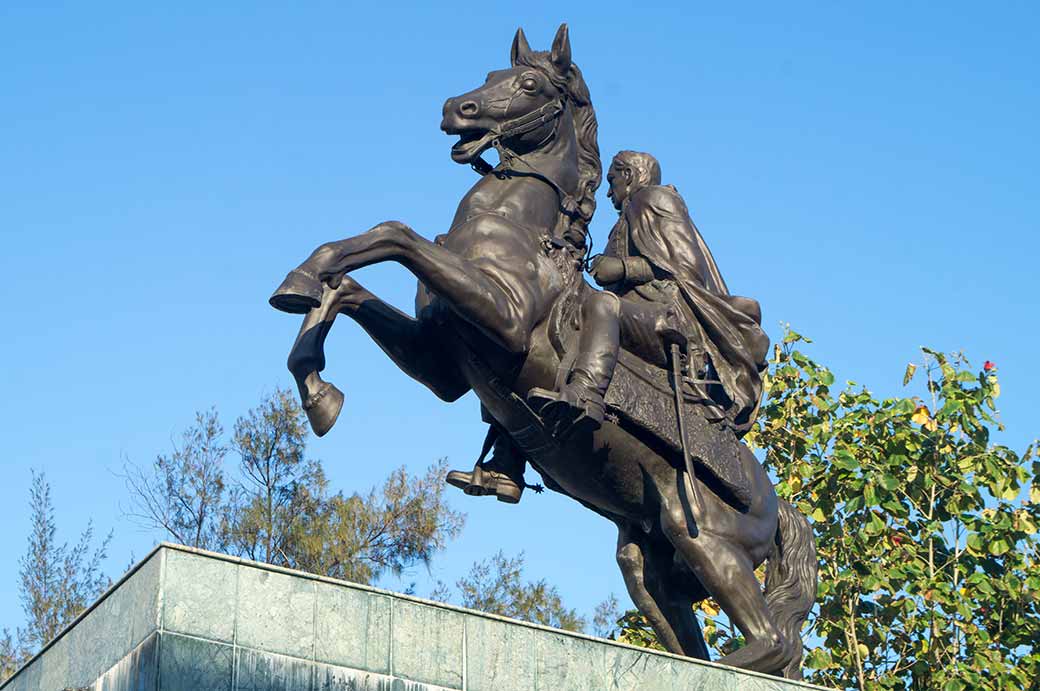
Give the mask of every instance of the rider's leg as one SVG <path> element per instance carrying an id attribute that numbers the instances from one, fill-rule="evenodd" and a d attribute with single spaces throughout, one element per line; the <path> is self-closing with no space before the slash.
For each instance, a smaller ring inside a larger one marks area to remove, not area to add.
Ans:
<path id="1" fill-rule="evenodd" d="M 528 398 L 541 413 L 547 425 L 558 435 L 567 433 L 574 425 L 596 429 L 602 424 L 605 412 L 604 398 L 616 365 L 620 346 L 619 323 L 622 300 L 612 293 L 604 291 L 595 291 L 587 294 L 581 306 L 581 327 L 577 346 L 578 354 L 566 381 L 559 392 L 552 392 L 541 389 L 533 389 Z"/>
<path id="2" fill-rule="evenodd" d="M 661 526 L 666 536 L 698 579 L 715 599 L 745 637 L 747 644 L 735 652 L 720 658 L 719 663 L 771 674 L 780 674 L 787 661 L 783 636 L 772 617 L 749 555 L 730 540 L 720 538 L 705 530 L 700 530 L 695 538 L 691 536 L 686 514 L 678 493 L 679 480 L 658 487 L 661 501 Z"/>
<path id="3" fill-rule="evenodd" d="M 383 261 L 396 261 L 413 273 L 433 292 L 451 304 L 455 312 L 514 354 L 525 352 L 532 328 L 545 301 L 534 263 L 524 264 L 509 277 L 508 287 L 492 276 L 498 269 L 490 264 L 483 268 L 478 260 L 467 259 L 453 251 L 420 236 L 413 230 L 400 222 L 385 222 L 360 235 L 320 246 L 305 262 L 287 276 L 270 300 L 272 305 L 285 311 L 300 312 L 303 305 L 317 306 L 320 302 L 322 280 L 333 283 L 347 272 Z M 480 223 L 509 225 L 505 220 L 486 217 Z M 508 250 L 526 251 L 526 246 Z"/>
<path id="4" fill-rule="evenodd" d="M 674 307 L 670 303 L 655 302 L 632 296 L 621 300 L 620 327 L 620 339 L 622 347 L 650 363 L 663 368 L 670 368 L 670 342 L 678 342 L 685 347 L 682 327 L 678 323 Z"/>
<path id="5" fill-rule="evenodd" d="M 453 470 L 448 473 L 446 481 L 450 484 L 461 489 L 470 496 L 496 496 L 498 500 L 507 503 L 518 503 L 525 487 L 524 475 L 526 467 L 526 461 L 522 452 L 505 432 L 492 423 L 489 434 L 494 434 L 495 438 L 491 459 L 485 461 L 479 460 L 472 471 Z"/>

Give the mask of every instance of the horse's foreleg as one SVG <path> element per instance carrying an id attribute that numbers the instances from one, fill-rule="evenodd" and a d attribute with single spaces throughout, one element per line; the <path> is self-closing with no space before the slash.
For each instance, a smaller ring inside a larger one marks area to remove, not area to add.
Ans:
<path id="1" fill-rule="evenodd" d="M 648 573 L 651 568 L 644 545 L 645 536 L 639 534 L 640 527 L 633 527 L 626 524 L 619 524 L 619 533 L 616 558 L 629 594 L 638 609 L 651 625 L 662 645 L 670 652 L 681 655 L 686 653 L 677 632 L 662 607 L 651 591 L 648 574 L 652 580 L 653 575 Z"/>
<path id="2" fill-rule="evenodd" d="M 540 289 L 535 275 L 519 280 L 510 280 L 508 287 L 458 254 L 418 235 L 414 230 L 398 222 L 386 222 L 360 235 L 321 246 L 302 264 L 290 273 L 271 299 L 272 306 L 285 311 L 300 312 L 305 307 L 319 307 L 322 299 L 321 282 L 334 285 L 344 273 L 379 262 L 396 261 L 409 270 L 434 293 L 445 299 L 460 316 L 511 352 L 524 352 L 537 313 L 535 292 Z"/>
<path id="3" fill-rule="evenodd" d="M 431 324 L 415 319 L 373 295 L 348 276 L 344 276 L 339 287 L 340 292 L 347 290 L 349 296 L 340 301 L 339 312 L 348 316 L 358 323 L 391 360 L 405 373 L 428 388 L 437 396 L 447 402 L 453 402 L 469 391 L 469 385 L 449 354 L 444 351 Z"/>
<path id="4" fill-rule="evenodd" d="M 672 574 L 672 552 L 667 544 L 653 544 L 639 526 L 619 524 L 617 560 L 630 595 L 642 614 L 647 618 L 661 642 L 670 652 L 700 659 L 709 659 L 709 654 L 693 609 L 694 600 L 703 597 L 703 589 L 696 584 L 692 588 Z"/>
<path id="5" fill-rule="evenodd" d="M 325 286 L 320 304 L 306 314 L 295 342 L 288 357 L 287 366 L 297 384 L 301 401 L 312 428 L 319 437 L 324 435 L 333 425 L 339 414 L 344 398 L 342 393 L 333 385 L 322 380 L 319 374 L 325 367 L 324 342 L 339 310 L 345 289 L 342 285 L 335 289 Z"/>
<path id="6" fill-rule="evenodd" d="M 320 305 L 307 313 L 288 359 L 288 368 L 296 380 L 304 407 L 313 428 L 318 436 L 325 434 L 336 421 L 344 397 L 332 384 L 323 381 L 319 375 L 325 366 L 324 343 L 337 314 L 345 314 L 358 322 L 388 356 L 407 374 L 429 388 L 439 397 L 447 401 L 454 401 L 465 393 L 469 387 L 448 357 L 444 355 L 423 324 L 379 299 L 348 276 L 343 278 L 334 289 L 325 284 Z"/>

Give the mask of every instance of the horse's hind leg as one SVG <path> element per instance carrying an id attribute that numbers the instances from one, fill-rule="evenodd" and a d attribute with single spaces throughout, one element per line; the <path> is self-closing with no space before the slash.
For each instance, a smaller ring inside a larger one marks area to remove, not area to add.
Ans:
<path id="1" fill-rule="evenodd" d="M 746 646 L 717 660 L 720 664 L 772 674 L 780 675 L 788 662 L 783 636 L 773 619 L 748 554 L 730 541 L 717 537 L 706 530 L 701 530 L 696 537 L 691 537 L 683 508 L 680 503 L 677 485 L 671 492 L 663 493 L 661 521 L 663 532 L 696 576 L 746 638 Z"/>
<path id="2" fill-rule="evenodd" d="M 619 524 L 619 534 L 617 550 L 617 560 L 631 598 L 641 613 L 647 618 L 662 644 L 671 652 L 701 659 L 708 659 L 709 655 L 692 607 L 693 599 L 689 594 L 681 594 L 676 582 L 670 576 L 671 555 L 659 555 L 661 547 L 651 545 L 649 538 L 640 527 L 624 522 Z"/>

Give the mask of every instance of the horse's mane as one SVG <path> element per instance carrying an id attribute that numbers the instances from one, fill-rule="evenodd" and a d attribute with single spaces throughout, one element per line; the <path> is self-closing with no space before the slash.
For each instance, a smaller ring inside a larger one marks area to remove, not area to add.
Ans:
<path id="1" fill-rule="evenodd" d="M 567 74 L 561 74 L 551 59 L 549 51 L 530 51 L 518 56 L 517 63 L 537 69 L 547 75 L 556 86 L 565 92 L 571 106 L 578 152 L 579 179 L 576 196 L 577 206 L 577 217 L 572 220 L 571 227 L 578 233 L 569 233 L 570 240 L 585 246 L 589 224 L 595 212 L 596 204 L 595 195 L 601 183 L 602 177 L 601 161 L 598 143 L 598 124 L 587 85 L 578 66 L 572 62 Z"/>

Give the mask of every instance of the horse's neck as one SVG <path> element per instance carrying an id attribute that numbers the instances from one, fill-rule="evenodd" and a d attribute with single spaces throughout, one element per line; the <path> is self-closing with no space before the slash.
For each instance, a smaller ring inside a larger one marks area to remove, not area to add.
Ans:
<path id="1" fill-rule="evenodd" d="M 545 145 L 530 151 L 507 152 L 507 156 L 511 154 L 516 157 L 510 167 L 519 173 L 523 174 L 535 171 L 551 180 L 563 193 L 573 196 L 576 192 L 579 178 L 578 161 L 578 148 L 574 134 L 573 117 L 568 109 L 560 117 L 555 130 L 555 135 Z"/>
<path id="2" fill-rule="evenodd" d="M 460 203 L 453 226 L 481 213 L 492 213 L 510 218 L 526 226 L 553 226 L 561 207 L 561 200 L 557 187 L 565 194 L 574 196 L 578 181 L 577 147 L 573 134 L 573 125 L 568 115 L 557 127 L 558 135 L 540 149 L 527 152 L 507 152 L 503 163 L 492 173 L 485 175 L 473 186 Z"/>

